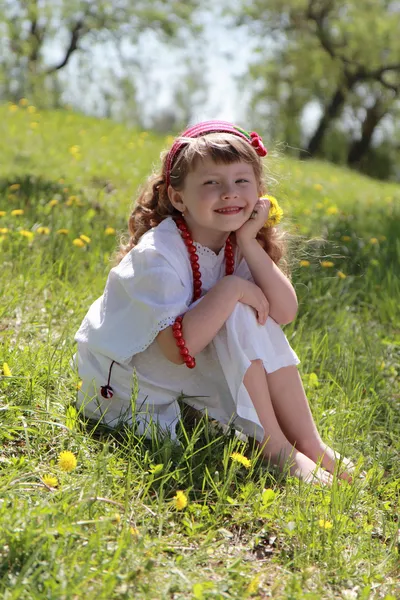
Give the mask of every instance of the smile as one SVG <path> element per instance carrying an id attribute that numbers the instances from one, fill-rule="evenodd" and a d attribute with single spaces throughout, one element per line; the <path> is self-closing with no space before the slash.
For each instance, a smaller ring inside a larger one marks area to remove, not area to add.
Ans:
<path id="1" fill-rule="evenodd" d="M 217 212 L 219 214 L 228 214 L 226 215 L 238 214 L 242 209 L 242 207 L 226 207 L 228 208 L 219 209 L 214 212 Z"/>

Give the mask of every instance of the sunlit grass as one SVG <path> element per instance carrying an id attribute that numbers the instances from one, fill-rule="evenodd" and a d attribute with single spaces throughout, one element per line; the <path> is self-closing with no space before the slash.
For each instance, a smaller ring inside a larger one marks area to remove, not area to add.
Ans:
<path id="1" fill-rule="evenodd" d="M 0 107 L 0 217 L 1 293 L 0 316 L 0 590 L 4 599 L 61 598 L 177 598 L 383 598 L 391 600 L 400 596 L 398 517 L 400 471 L 399 414 L 400 403 L 399 264 L 400 255 L 399 186 L 377 182 L 324 163 L 300 163 L 270 154 L 271 175 L 278 181 L 270 187 L 285 212 L 283 223 L 292 233 L 290 264 L 300 303 L 299 317 L 284 330 L 301 360 L 300 371 L 322 438 L 367 471 L 366 479 L 325 489 L 310 487 L 263 466 L 256 449 L 207 421 L 181 423 L 180 447 L 156 436 L 146 442 L 131 431 L 89 431 L 73 406 L 79 379 L 69 364 L 74 350 L 73 336 L 90 303 L 102 293 L 110 262 L 139 184 L 156 162 L 166 140 L 150 134 L 66 112 L 39 113 L 27 104 Z"/>

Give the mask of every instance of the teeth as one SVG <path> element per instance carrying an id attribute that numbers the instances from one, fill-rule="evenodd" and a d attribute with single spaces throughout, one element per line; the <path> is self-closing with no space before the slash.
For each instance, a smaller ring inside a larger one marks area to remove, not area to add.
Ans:
<path id="1" fill-rule="evenodd" d="M 240 211 L 240 208 L 237 208 L 233 209 L 221 209 L 216 211 L 220 213 L 224 213 L 237 212 L 239 209 Z"/>

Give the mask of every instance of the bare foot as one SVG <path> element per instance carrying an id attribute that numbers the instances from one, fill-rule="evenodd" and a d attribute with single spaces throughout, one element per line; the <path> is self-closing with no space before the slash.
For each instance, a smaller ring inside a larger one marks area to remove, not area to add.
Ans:
<path id="1" fill-rule="evenodd" d="M 333 474 L 337 472 L 339 478 L 347 480 L 350 484 L 352 482 L 355 469 L 354 463 L 346 457 L 342 457 L 339 453 L 323 443 L 317 447 L 317 449 L 311 452 L 307 452 L 307 456 L 319 463 L 328 471 Z"/>
<path id="2" fill-rule="evenodd" d="M 290 451 L 282 452 L 278 454 L 269 454 L 266 447 L 265 456 L 266 458 L 270 458 L 281 470 L 289 470 L 290 474 L 307 483 L 318 485 L 326 485 L 331 486 L 333 482 L 333 475 L 317 465 L 311 458 L 291 446 Z"/>

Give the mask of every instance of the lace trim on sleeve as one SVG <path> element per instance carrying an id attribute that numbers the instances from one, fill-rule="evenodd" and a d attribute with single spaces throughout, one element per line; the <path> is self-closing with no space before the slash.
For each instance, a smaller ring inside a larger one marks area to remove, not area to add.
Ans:
<path id="1" fill-rule="evenodd" d="M 132 355 L 145 351 L 153 342 L 159 333 L 171 325 L 175 322 L 176 316 L 171 316 L 165 318 L 157 323 L 157 325 L 152 329 L 150 333 L 147 341 L 141 346 L 136 346 L 133 354 L 131 353 L 128 355 L 123 357 L 121 361 L 126 361 L 131 359 Z"/>

